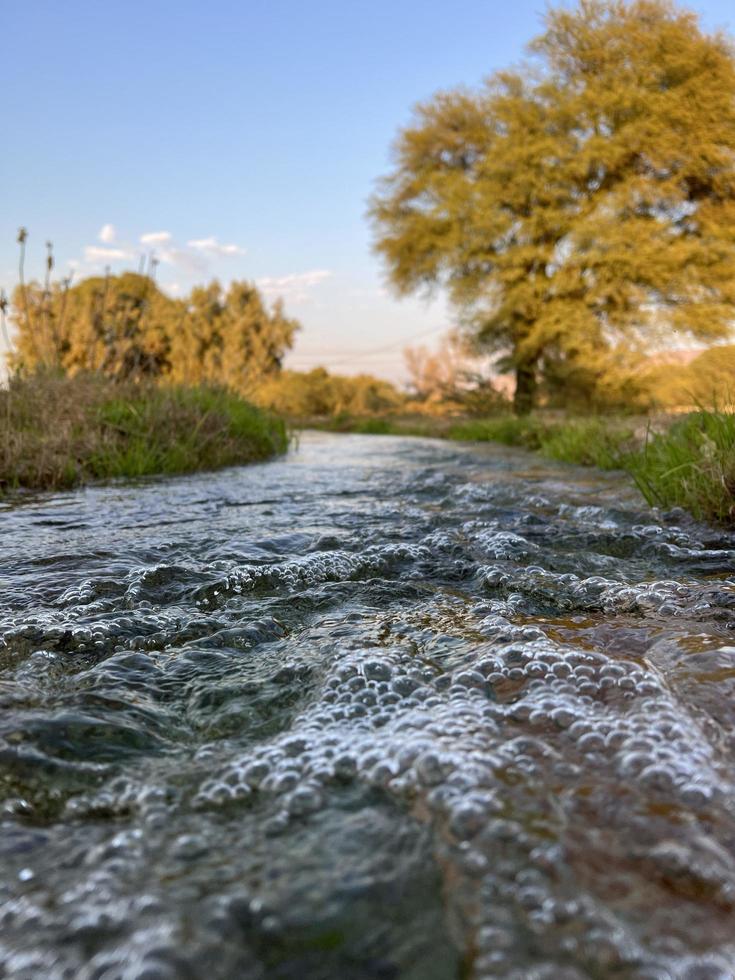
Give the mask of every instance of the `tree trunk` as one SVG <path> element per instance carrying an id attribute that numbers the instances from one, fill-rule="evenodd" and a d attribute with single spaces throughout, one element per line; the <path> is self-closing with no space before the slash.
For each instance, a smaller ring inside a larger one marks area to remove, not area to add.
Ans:
<path id="1" fill-rule="evenodd" d="M 516 415 L 521 416 L 529 414 L 535 408 L 537 387 L 536 366 L 536 360 L 518 363 L 516 367 L 516 387 L 513 402 L 513 407 Z"/>

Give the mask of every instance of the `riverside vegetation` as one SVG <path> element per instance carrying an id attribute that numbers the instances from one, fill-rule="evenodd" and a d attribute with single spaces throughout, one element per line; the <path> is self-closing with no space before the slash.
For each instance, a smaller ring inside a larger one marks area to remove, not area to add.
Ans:
<path id="1" fill-rule="evenodd" d="M 726 35 L 704 33 L 695 15 L 664 0 L 585 0 L 576 7 L 549 9 L 542 34 L 530 44 L 531 63 L 494 75 L 481 89 L 442 92 L 419 107 L 396 141 L 393 170 L 382 180 L 370 206 L 377 252 L 399 294 L 445 289 L 460 326 L 434 363 L 436 386 L 415 383 L 410 397 L 380 379 L 281 370 L 299 326 L 277 302 L 270 309 L 251 282 L 212 283 L 176 300 L 157 288 L 153 256 L 145 273 L 51 282 L 51 247 L 42 284 L 24 281 L 25 230 L 20 229 L 20 282 L 10 306 L 16 344 L 11 367 L 20 374 L 6 395 L 3 483 L 57 485 L 98 475 L 178 470 L 257 458 L 286 443 L 281 426 L 235 398 L 246 399 L 299 425 L 312 424 L 353 431 L 414 433 L 512 443 L 570 462 L 628 469 L 651 504 L 684 506 L 700 517 L 731 521 L 735 503 L 732 398 L 735 381 L 735 347 L 729 345 L 735 306 L 735 167 L 735 53 Z M 45 443 L 39 458 L 55 464 L 18 464 L 34 428 L 23 416 L 23 385 L 47 386 L 49 370 L 76 379 L 94 373 L 102 378 L 68 385 L 127 385 L 104 396 L 110 404 L 132 399 L 132 408 L 111 424 L 99 404 L 67 426 L 69 458 Z M 514 376 L 513 410 L 483 375 L 465 371 L 450 348 L 453 343 Z M 654 426 L 615 417 L 683 406 L 725 406 Z M 712 346 L 686 367 L 658 363 L 650 354 L 686 342 Z M 197 416 L 183 449 L 178 435 L 167 452 L 167 417 L 181 415 L 183 403 Z M 129 421 L 145 416 L 153 428 L 161 405 L 160 445 Z M 235 412 L 237 423 L 221 421 L 223 447 L 215 450 L 213 400 L 222 419 Z M 432 360 L 408 351 L 416 382 Z"/>
<path id="2" fill-rule="evenodd" d="M 270 315 L 254 287 L 236 283 L 225 295 L 217 284 L 194 292 L 187 302 L 169 300 L 148 276 L 129 274 L 83 281 L 77 288 L 27 286 L 17 295 L 19 344 L 9 385 L 0 391 L 0 490 L 65 488 L 98 479 L 188 472 L 264 460 L 288 448 L 287 425 L 368 434 L 429 436 L 462 441 L 491 441 L 539 452 L 546 457 L 574 464 L 628 470 L 649 503 L 666 507 L 682 506 L 699 518 L 731 523 L 735 512 L 735 416 L 721 409 L 678 416 L 660 415 L 652 426 L 643 412 L 681 405 L 709 391 L 726 400 L 735 347 L 706 350 L 687 367 L 642 369 L 628 384 L 637 416 L 622 416 L 619 396 L 586 393 L 560 389 L 552 377 L 539 386 L 547 411 L 514 417 L 506 400 L 449 341 L 438 357 L 407 350 L 412 394 L 370 375 L 338 376 L 320 368 L 307 372 L 281 370 L 281 360 L 299 326 L 278 308 Z M 589 418 L 573 414 L 583 407 L 601 413 Z M 188 332 L 188 345 L 172 328 L 177 324 Z M 197 383 L 186 385 L 179 380 L 193 375 Z"/>
<path id="3" fill-rule="evenodd" d="M 698 518 L 725 524 L 735 524 L 735 414 L 714 409 L 697 411 L 680 416 L 662 416 L 654 421 L 641 417 L 602 416 L 589 418 L 535 415 L 518 417 L 509 414 L 488 418 L 451 418 L 413 414 L 395 416 L 351 417 L 310 421 L 311 427 L 373 435 L 420 436 L 467 442 L 493 442 L 538 452 L 546 458 L 572 464 L 610 470 L 621 469 L 629 472 L 648 503 L 665 508 L 682 507 Z"/>
<path id="4" fill-rule="evenodd" d="M 283 414 L 294 428 L 376 435 L 419 436 L 464 441 L 490 441 L 535 451 L 550 459 L 585 466 L 628 470 L 650 505 L 666 507 L 682 506 L 701 519 L 730 523 L 735 520 L 735 418 L 731 409 L 735 362 L 735 346 L 706 349 L 684 367 L 641 366 L 634 380 L 636 396 L 625 415 L 620 398 L 601 401 L 599 395 L 581 403 L 578 391 L 573 398 L 551 382 L 540 387 L 545 407 L 531 415 L 513 416 L 509 404 L 487 379 L 479 378 L 473 360 L 458 357 L 451 342 L 436 355 L 409 350 L 407 360 L 411 378 L 411 392 L 402 392 L 384 381 L 365 375 L 352 378 L 333 375 L 321 368 L 307 372 L 283 371 L 256 392 L 255 398 L 271 409 Z"/>
<path id="5" fill-rule="evenodd" d="M 254 405 L 244 397 L 255 381 L 275 373 L 299 323 L 284 316 L 280 302 L 268 309 L 257 289 L 248 283 L 232 283 L 226 292 L 215 282 L 178 301 L 166 296 L 154 283 L 155 263 L 151 261 L 147 273 L 87 278 L 73 287 L 70 280 L 50 281 L 55 258 L 48 243 L 45 282 L 25 282 L 24 267 L 27 232 L 21 228 L 18 238 L 20 249 L 20 281 L 11 303 L 3 296 L 0 310 L 11 372 L 7 386 L 0 390 L 0 491 L 15 488 L 55 489 L 113 477 L 179 473 L 254 462 L 284 452 L 289 442 L 285 423 L 270 411 Z M 11 346 L 5 318 L 9 309 L 16 328 Z"/>
<path id="6" fill-rule="evenodd" d="M 265 459 L 286 450 L 288 439 L 284 422 L 225 389 L 211 386 L 164 386 L 111 380 L 95 374 L 68 376 L 49 373 L 13 377 L 0 395 L 0 491 L 19 487 L 41 489 L 70 487 L 97 479 L 179 473 L 242 464 Z"/>

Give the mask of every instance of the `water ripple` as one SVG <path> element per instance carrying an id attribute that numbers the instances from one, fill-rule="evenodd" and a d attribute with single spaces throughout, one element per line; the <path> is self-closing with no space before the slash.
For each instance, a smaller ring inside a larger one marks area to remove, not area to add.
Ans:
<path id="1" fill-rule="evenodd" d="M 651 513 L 621 478 L 538 461 L 518 451 L 395 438 L 307 435 L 287 459 L 271 464 L 170 480 L 144 480 L 25 500 L 2 508 L 4 559 L 0 597 L 0 847 L 6 872 L 0 885 L 0 973 L 13 978 L 182 978 L 440 980 L 456 978 L 688 980 L 735 977 L 735 539 L 676 513 Z"/>

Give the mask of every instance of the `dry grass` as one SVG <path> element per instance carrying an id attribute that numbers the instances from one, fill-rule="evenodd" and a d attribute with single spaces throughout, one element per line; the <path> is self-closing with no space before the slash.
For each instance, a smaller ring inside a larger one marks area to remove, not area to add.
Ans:
<path id="1" fill-rule="evenodd" d="M 207 387 L 189 388 L 117 383 L 95 374 L 70 377 L 41 371 L 33 375 L 12 378 L 7 388 L 0 390 L 0 491 L 20 487 L 45 489 L 69 487 L 97 479 L 195 471 L 262 460 L 285 450 L 288 440 L 284 423 L 223 389 Z"/>

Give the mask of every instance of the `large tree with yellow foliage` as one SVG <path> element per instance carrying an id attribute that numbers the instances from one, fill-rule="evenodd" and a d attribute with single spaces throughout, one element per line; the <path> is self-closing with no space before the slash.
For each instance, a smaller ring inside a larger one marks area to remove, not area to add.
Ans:
<path id="1" fill-rule="evenodd" d="M 382 183 L 371 204 L 377 250 L 385 260 L 394 287 L 405 293 L 445 286 L 481 346 L 504 354 L 516 375 L 515 409 L 522 413 L 532 408 L 545 361 L 586 365 L 614 355 L 617 344 L 628 350 L 670 338 L 675 331 L 704 341 L 726 336 L 735 317 L 735 57 L 725 36 L 703 32 L 695 15 L 662 0 L 583 0 L 575 9 L 558 8 L 547 13 L 544 32 L 531 44 L 529 64 L 492 76 L 480 91 L 445 91 L 417 109 L 413 122 L 398 135 L 394 170 Z"/>

